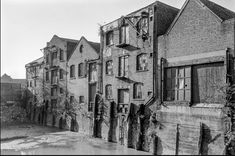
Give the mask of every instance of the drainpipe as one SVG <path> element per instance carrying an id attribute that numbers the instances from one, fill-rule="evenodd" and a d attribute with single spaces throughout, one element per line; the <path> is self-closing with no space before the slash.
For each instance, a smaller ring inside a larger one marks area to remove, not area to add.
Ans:
<path id="1" fill-rule="evenodd" d="M 157 98 L 157 94 L 158 84 L 157 82 L 158 78 L 157 71 L 158 63 L 157 65 L 158 61 L 158 47 L 157 30 L 157 5 L 154 5 L 154 13 L 153 18 L 154 16 L 153 23 L 153 72 L 152 70 L 153 74 L 153 80 L 152 78 L 153 87 L 153 92 L 152 96 L 145 104 L 146 108 L 147 107 L 151 106 L 156 100 Z"/>
<path id="2" fill-rule="evenodd" d="M 100 30 L 100 49 L 99 60 L 101 61 L 97 61 L 100 63 L 98 63 L 99 67 L 99 71 L 98 74 L 99 72 L 98 76 L 99 74 L 98 78 L 99 84 L 97 90 L 100 91 L 101 95 L 103 92 L 103 76 L 102 78 L 103 72 L 103 53 L 104 39 L 104 35 L 103 28 L 101 25 Z"/>

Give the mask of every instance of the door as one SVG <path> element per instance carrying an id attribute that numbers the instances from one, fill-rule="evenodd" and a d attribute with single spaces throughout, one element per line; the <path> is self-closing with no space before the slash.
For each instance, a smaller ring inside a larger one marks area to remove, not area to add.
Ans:
<path id="1" fill-rule="evenodd" d="M 93 84 L 89 84 L 89 98 L 88 96 L 89 102 L 88 107 L 88 111 L 92 111 L 93 109 L 95 97 L 96 91 L 96 83 L 91 83 Z"/>
<path id="2" fill-rule="evenodd" d="M 126 116 L 128 112 L 128 108 L 130 100 L 129 91 L 129 89 L 119 89 L 118 92 L 118 112 L 120 113 L 119 120 L 119 140 L 122 146 L 123 144 L 124 146 L 124 142 L 127 142 L 127 137 L 125 137 L 127 132 L 127 125 L 125 121 Z"/>

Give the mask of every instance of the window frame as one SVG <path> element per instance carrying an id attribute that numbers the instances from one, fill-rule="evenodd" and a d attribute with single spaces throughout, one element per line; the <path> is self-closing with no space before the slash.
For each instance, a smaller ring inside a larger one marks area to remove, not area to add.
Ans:
<path id="1" fill-rule="evenodd" d="M 85 96 L 81 95 L 79 97 L 79 104 L 85 103 Z M 83 98 L 83 101 L 80 100 Z"/>
<path id="2" fill-rule="evenodd" d="M 134 83 L 133 86 L 133 99 L 136 100 L 143 99 L 143 85 L 144 87 L 143 83 L 142 83 L 136 82 L 138 83 Z M 138 92 L 137 94 L 138 86 L 141 86 L 141 97 L 138 97 Z"/>
<path id="3" fill-rule="evenodd" d="M 108 100 L 112 100 L 113 98 L 113 93 L 112 84 L 106 84 L 105 89 L 105 98 Z M 111 87 L 111 95 L 108 96 L 109 91 L 108 93 L 108 87 Z"/>
<path id="4" fill-rule="evenodd" d="M 113 75 L 114 74 L 113 69 L 113 60 L 107 60 L 105 64 L 105 71 L 106 75 Z M 109 72 L 107 71 L 111 69 L 108 69 L 108 63 L 111 62 L 112 64 L 112 69 L 111 73 L 107 73 Z"/>
<path id="5" fill-rule="evenodd" d="M 148 54 L 146 53 L 141 53 L 137 55 L 136 58 L 136 70 L 137 72 L 141 72 L 148 71 L 148 64 L 149 66 L 148 61 Z M 146 56 L 146 61 L 147 59 L 146 65 L 147 63 L 146 67 L 147 65 L 146 69 L 140 69 L 141 65 L 140 67 L 140 62 L 139 58 L 144 56 L 145 56 Z"/>
<path id="6" fill-rule="evenodd" d="M 75 78 L 75 65 L 71 65 L 70 68 L 70 78 Z"/>
<path id="7" fill-rule="evenodd" d="M 64 74 L 63 69 L 59 69 L 59 78 L 60 80 L 64 80 Z"/>
<path id="8" fill-rule="evenodd" d="M 83 53 L 84 47 L 82 43 L 79 48 L 79 52 L 82 53 Z"/>
<path id="9" fill-rule="evenodd" d="M 86 63 L 82 62 L 78 64 L 78 77 L 81 78 L 85 77 L 85 68 L 84 70 L 85 66 L 85 64 Z M 82 67 L 79 66 L 83 65 L 82 66 Z M 81 73 L 82 73 L 82 74 L 81 75 Z"/>
<path id="10" fill-rule="evenodd" d="M 105 42 L 106 46 L 109 46 L 114 45 L 114 32 L 115 31 L 111 30 L 107 32 L 106 32 L 105 36 L 106 40 L 106 44 Z M 111 36 L 111 37 L 110 38 L 110 36 Z"/>
<path id="11" fill-rule="evenodd" d="M 128 77 L 129 75 L 129 55 L 122 55 L 124 56 L 119 56 L 118 59 L 118 77 Z M 122 63 L 122 58 L 124 58 L 123 61 L 124 59 L 123 63 L 124 62 L 123 68 L 124 66 L 123 70 L 121 67 Z M 121 74 L 124 73 L 123 75 Z M 126 64 L 127 62 L 127 66 Z"/>
<path id="12" fill-rule="evenodd" d="M 59 57 L 60 61 L 64 61 L 64 52 L 61 48 L 59 51 L 59 55 L 61 55 Z"/>
<path id="13" fill-rule="evenodd" d="M 121 26 L 119 32 L 119 44 L 130 44 L 130 26 L 127 24 L 125 24 Z"/>

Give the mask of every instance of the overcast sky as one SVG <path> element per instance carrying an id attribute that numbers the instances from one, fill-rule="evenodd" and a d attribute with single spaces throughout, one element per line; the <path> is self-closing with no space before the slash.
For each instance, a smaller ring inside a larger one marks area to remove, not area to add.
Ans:
<path id="1" fill-rule="evenodd" d="M 98 30 L 99 26 L 112 21 L 120 17 L 145 6 L 155 1 L 156 0 L 1 0 L 1 74 L 2 76 L 5 72 L 13 78 L 25 78 L 25 64 L 26 64 L 44 55 L 40 51 L 52 37 L 55 34 L 61 37 L 76 39 L 80 39 L 81 36 L 85 36 L 89 40 L 99 42 Z M 211 0 L 233 11 L 235 11 L 235 0 Z M 159 0 L 162 2 L 168 4 L 177 8 L 181 8 L 185 0 Z"/>

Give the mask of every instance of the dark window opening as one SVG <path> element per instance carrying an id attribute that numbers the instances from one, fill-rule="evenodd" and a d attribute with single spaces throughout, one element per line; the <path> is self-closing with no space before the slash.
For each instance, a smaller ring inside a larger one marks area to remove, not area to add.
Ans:
<path id="1" fill-rule="evenodd" d="M 80 104 L 85 102 L 84 96 L 79 96 L 79 102 Z"/>
<path id="2" fill-rule="evenodd" d="M 148 59 L 147 54 L 141 54 L 137 56 L 137 71 L 144 71 L 148 70 Z"/>
<path id="3" fill-rule="evenodd" d="M 112 99 L 113 98 L 112 95 L 112 86 L 113 85 L 109 84 L 107 86 L 106 84 L 105 91 L 106 99 Z"/>
<path id="4" fill-rule="evenodd" d="M 75 65 L 71 65 L 70 68 L 70 78 L 74 78 L 75 76 Z"/>
<path id="5" fill-rule="evenodd" d="M 142 99 L 142 90 L 143 84 L 139 83 L 135 83 L 134 85 L 133 92 L 134 90 L 133 97 L 135 99 Z"/>
<path id="6" fill-rule="evenodd" d="M 80 53 L 84 52 L 83 51 L 83 47 L 84 48 L 82 44 L 79 49 Z"/>
<path id="7" fill-rule="evenodd" d="M 78 63 L 78 75 L 79 77 L 83 77 L 84 75 L 84 63 L 80 63 L 79 65 Z"/>
<path id="8" fill-rule="evenodd" d="M 121 56 L 123 57 L 119 57 L 119 71 L 118 76 L 123 77 L 128 77 L 128 56 Z"/>
<path id="9" fill-rule="evenodd" d="M 106 45 L 112 45 L 113 43 L 113 31 L 110 31 L 106 33 Z"/>

